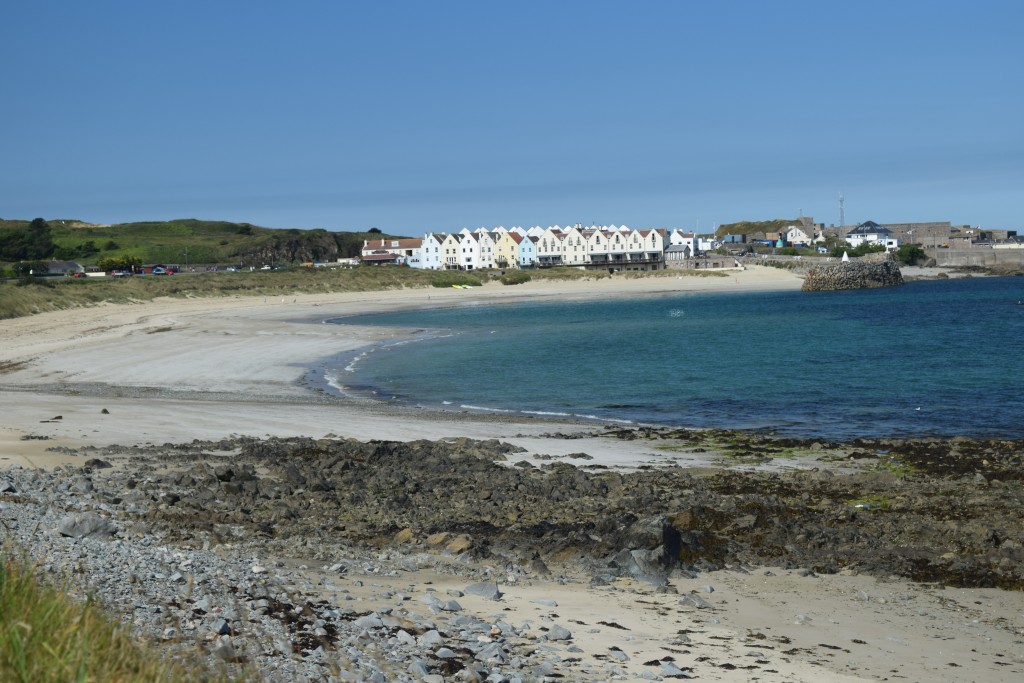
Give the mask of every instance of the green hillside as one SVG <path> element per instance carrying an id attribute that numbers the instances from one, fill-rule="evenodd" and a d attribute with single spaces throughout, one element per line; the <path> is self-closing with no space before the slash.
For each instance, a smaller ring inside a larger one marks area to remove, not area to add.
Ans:
<path id="1" fill-rule="evenodd" d="M 784 231 L 786 227 L 794 225 L 800 225 L 801 221 L 798 219 L 776 219 L 765 221 L 743 221 L 732 223 L 719 225 L 715 235 L 720 238 L 726 235 L 735 234 L 749 234 L 761 232 L 768 233 L 780 232 Z"/>
<path id="2" fill-rule="evenodd" d="M 0 262 L 14 262 L 28 260 L 74 260 L 84 265 L 95 265 L 100 259 L 121 256 L 136 258 L 143 263 L 237 264 L 292 263 L 358 257 L 364 239 L 393 237 L 376 230 L 369 232 L 332 232 L 321 229 L 310 230 L 265 228 L 246 223 L 189 219 L 102 225 L 67 219 L 0 220 Z"/>

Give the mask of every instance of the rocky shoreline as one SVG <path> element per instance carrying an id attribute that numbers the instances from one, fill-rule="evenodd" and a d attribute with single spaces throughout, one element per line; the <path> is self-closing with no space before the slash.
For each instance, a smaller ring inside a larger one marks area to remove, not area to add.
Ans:
<path id="1" fill-rule="evenodd" d="M 48 576 L 66 576 L 123 615 L 124 620 L 151 642 L 200 646 L 215 661 L 252 669 L 267 680 L 604 680 L 630 674 L 649 679 L 695 677 L 701 669 L 672 656 L 637 668 L 613 652 L 597 659 L 573 655 L 573 625 L 557 618 L 515 623 L 502 620 L 501 592 L 535 581 L 613 588 L 628 581 L 687 610 L 705 610 L 709 596 L 675 594 L 678 583 L 724 569 L 746 572 L 770 566 L 817 575 L 842 573 L 904 578 L 927 585 L 1024 589 L 1024 523 L 1021 519 L 1024 444 L 1018 441 L 936 440 L 860 440 L 847 444 L 786 440 L 744 433 L 613 429 L 604 436 L 625 440 L 646 439 L 666 453 L 715 452 L 723 467 L 696 469 L 644 465 L 632 472 L 591 465 L 585 451 L 551 459 L 538 466 L 518 457 L 520 448 L 497 440 L 383 441 L 235 438 L 212 442 L 62 450 L 77 463 L 50 471 L 12 468 L 0 475 L 0 522 Z M 429 572 L 461 583 L 443 592 L 400 584 L 407 572 Z M 813 468 L 754 472 L 753 465 L 811 457 Z M 686 634 L 666 637 L 665 650 L 686 650 Z M 484 601 L 492 607 L 468 613 L 468 601 Z M 389 584 L 364 595 L 359 590 L 383 581 Z"/>

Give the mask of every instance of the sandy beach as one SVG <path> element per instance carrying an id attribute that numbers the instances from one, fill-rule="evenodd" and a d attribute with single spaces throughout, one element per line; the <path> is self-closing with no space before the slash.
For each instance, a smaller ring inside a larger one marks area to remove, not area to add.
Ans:
<path id="1" fill-rule="evenodd" d="M 242 436 L 342 437 L 404 441 L 461 437 L 501 440 L 523 448 L 526 460 L 586 452 L 595 464 L 626 469 L 657 462 L 673 464 L 644 440 L 622 441 L 596 436 L 601 426 L 459 413 L 443 414 L 328 396 L 309 378 L 320 360 L 409 332 L 323 323 L 326 318 L 421 307 L 502 304 L 541 299 L 583 300 L 685 293 L 797 290 L 802 280 L 788 271 L 756 266 L 717 277 L 616 278 L 565 283 L 533 282 L 509 288 L 495 283 L 472 289 L 443 289 L 271 297 L 178 299 L 62 311 L 0 322 L 0 466 L 40 467 L 77 466 L 80 459 L 52 449 L 174 443 Z M 574 624 L 576 657 L 591 658 L 617 648 L 629 655 L 620 665 L 625 680 L 640 680 L 646 663 L 672 653 L 676 665 L 692 667 L 694 678 L 728 681 L 857 681 L 861 680 L 1012 681 L 1024 679 L 1024 595 L 993 589 L 948 589 L 846 573 L 820 576 L 792 569 L 756 567 L 673 580 L 671 594 L 632 580 L 606 586 L 555 583 L 539 577 L 507 587 L 501 604 L 464 598 L 464 607 L 482 618 L 500 611 L 503 619 Z M 457 579 L 409 573 L 397 579 L 375 578 L 353 592 L 370 607 L 381 603 L 389 581 L 422 588 L 427 580 L 438 592 L 461 585 Z M 710 609 L 680 608 L 679 597 L 693 593 L 703 596 Z M 547 438 L 552 431 L 580 434 L 577 440 Z M 791 467 L 816 467 L 816 462 L 792 462 Z M 536 603 L 544 598 L 557 602 L 557 609 Z"/>
<path id="2" fill-rule="evenodd" d="M 409 331 L 321 324 L 323 320 L 350 315 L 425 307 L 501 304 L 550 298 L 577 300 L 687 293 L 799 289 L 801 280 L 787 271 L 757 266 L 720 277 L 621 278 L 570 282 L 534 282 L 508 287 L 495 283 L 472 289 L 434 289 L 266 298 L 168 299 L 128 306 L 102 306 L 49 313 L 0 322 L 0 347 L 3 351 L 0 379 L 0 399 L 4 412 L 0 446 L 11 461 L 45 466 L 62 461 L 44 450 L 55 445 L 74 446 L 175 441 L 184 438 L 213 439 L 231 435 L 384 438 L 403 440 L 457 436 L 496 438 L 543 433 L 551 428 L 535 418 L 514 424 L 488 416 L 450 414 L 418 418 L 414 412 L 356 402 L 326 401 L 302 381 L 319 360 L 405 333 Z M 48 436 L 48 443 L 20 440 L 25 435 Z M 529 439 L 514 441 L 532 451 Z M 619 461 L 632 462 L 633 454 L 623 454 Z M 565 425 L 561 429 L 580 430 L 583 426 Z"/>

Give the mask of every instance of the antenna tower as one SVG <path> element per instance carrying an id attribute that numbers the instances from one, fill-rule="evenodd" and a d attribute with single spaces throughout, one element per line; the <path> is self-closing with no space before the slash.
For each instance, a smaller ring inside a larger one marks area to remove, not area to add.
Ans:
<path id="1" fill-rule="evenodd" d="M 838 200 L 839 202 L 839 227 L 843 227 L 845 224 L 844 195 L 840 191 Z"/>

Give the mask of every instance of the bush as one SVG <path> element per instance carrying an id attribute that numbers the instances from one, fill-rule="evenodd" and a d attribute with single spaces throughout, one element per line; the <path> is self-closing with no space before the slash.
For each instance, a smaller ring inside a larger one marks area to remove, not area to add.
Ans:
<path id="1" fill-rule="evenodd" d="M 482 286 L 481 281 L 476 277 L 457 271 L 444 271 L 433 276 L 430 282 L 431 286 L 437 288 L 444 288 L 458 285 L 461 286 Z"/>
<path id="2" fill-rule="evenodd" d="M 54 287 L 53 282 L 46 278 L 27 276 L 22 276 L 15 283 L 17 287 L 32 286 L 34 285 L 52 288 Z"/>
<path id="3" fill-rule="evenodd" d="M 845 252 L 851 257 L 860 257 L 870 253 L 876 253 L 885 251 L 885 246 L 880 244 L 875 244 L 867 242 L 863 242 L 854 249 L 845 244 L 834 247 L 829 255 L 836 258 L 841 258 Z"/>
<path id="4" fill-rule="evenodd" d="M 13 264 L 12 269 L 16 276 L 28 277 L 33 275 L 40 276 L 48 274 L 48 266 L 45 262 L 37 261 L 29 261 Z"/>
<path id="5" fill-rule="evenodd" d="M 915 265 L 916 263 L 925 261 L 927 256 L 923 248 L 919 246 L 910 244 L 904 244 L 899 247 L 897 253 L 897 257 L 902 264 L 909 265 Z"/>
<path id="6" fill-rule="evenodd" d="M 501 276 L 497 279 L 504 285 L 516 285 L 529 282 L 533 279 L 530 274 L 521 270 L 516 270 Z"/>

